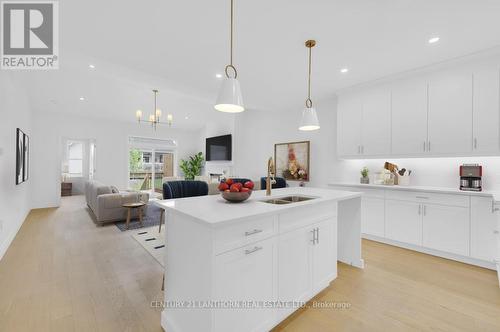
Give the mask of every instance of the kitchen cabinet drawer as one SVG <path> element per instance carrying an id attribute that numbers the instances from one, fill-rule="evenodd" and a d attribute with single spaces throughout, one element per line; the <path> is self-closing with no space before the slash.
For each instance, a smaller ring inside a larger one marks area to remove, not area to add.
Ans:
<path id="1" fill-rule="evenodd" d="M 470 235 L 469 228 L 470 224 L 469 219 L 469 209 L 460 207 L 456 207 L 427 204 L 423 206 L 423 245 L 429 248 L 457 254 L 465 256 L 469 255 L 469 241 Z"/>
<path id="2" fill-rule="evenodd" d="M 279 215 L 279 232 L 282 233 L 286 232 L 302 227 L 304 227 L 313 223 L 332 218 L 336 218 L 337 212 L 337 204 L 333 208 L 331 202 L 325 202 L 325 203 L 312 206 L 299 207 L 283 213 Z"/>
<path id="3" fill-rule="evenodd" d="M 215 231 L 215 245 L 216 255 L 236 248 L 241 247 L 260 240 L 273 236 L 276 232 L 277 216 L 260 217 L 258 220 L 253 219 L 246 222 L 237 223 L 236 225 L 226 227 Z"/>
<path id="4" fill-rule="evenodd" d="M 470 199 L 468 195 L 460 195 L 446 194 L 423 192 L 406 191 L 396 190 L 386 190 L 386 199 L 411 201 L 416 202 L 433 204 L 448 205 L 452 206 L 469 207 Z"/>

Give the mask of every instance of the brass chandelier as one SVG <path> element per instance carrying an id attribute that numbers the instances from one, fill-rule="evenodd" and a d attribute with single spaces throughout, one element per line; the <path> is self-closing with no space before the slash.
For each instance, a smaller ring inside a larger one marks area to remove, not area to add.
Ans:
<path id="1" fill-rule="evenodd" d="M 162 115 L 162 111 L 161 110 L 157 108 L 157 96 L 159 92 L 159 91 L 155 89 L 153 90 L 152 90 L 154 94 L 154 113 L 149 115 L 149 116 L 148 120 L 142 120 L 142 110 L 137 110 L 136 113 L 136 117 L 139 123 L 143 122 L 148 123 L 150 123 L 153 129 L 156 130 L 158 124 L 165 124 L 169 126 L 171 126 L 173 121 L 173 115 L 171 114 L 167 114 L 167 121 L 165 122 L 160 121 L 161 115 Z"/>

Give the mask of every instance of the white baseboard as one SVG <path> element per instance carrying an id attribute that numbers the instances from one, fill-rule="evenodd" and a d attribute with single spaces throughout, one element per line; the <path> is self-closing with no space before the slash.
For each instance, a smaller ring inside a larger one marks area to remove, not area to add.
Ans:
<path id="1" fill-rule="evenodd" d="M 1 244 L 0 249 L 0 260 L 1 260 L 7 251 L 12 242 L 19 231 L 24 222 L 31 211 L 32 210 L 28 210 L 15 228 L 11 232 L 6 238 L 4 242 Z"/>

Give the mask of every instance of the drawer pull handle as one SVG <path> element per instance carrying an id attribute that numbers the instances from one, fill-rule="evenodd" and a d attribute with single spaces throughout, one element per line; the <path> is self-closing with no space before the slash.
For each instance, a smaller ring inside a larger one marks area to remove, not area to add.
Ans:
<path id="1" fill-rule="evenodd" d="M 417 199 L 429 199 L 429 197 L 423 196 L 416 196 Z"/>
<path id="2" fill-rule="evenodd" d="M 263 232 L 263 230 L 259 229 L 255 229 L 251 231 L 246 231 L 245 234 L 245 236 L 248 236 Z"/>
<path id="3" fill-rule="evenodd" d="M 264 248 L 263 247 L 259 247 L 257 246 L 252 249 L 249 249 L 245 250 L 245 253 L 246 255 L 251 254 L 260 250 Z"/>

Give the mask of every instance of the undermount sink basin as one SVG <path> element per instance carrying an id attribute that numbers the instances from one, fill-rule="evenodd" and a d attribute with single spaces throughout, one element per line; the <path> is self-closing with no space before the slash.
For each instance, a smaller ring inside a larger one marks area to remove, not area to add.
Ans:
<path id="1" fill-rule="evenodd" d="M 289 196 L 281 197 L 260 201 L 262 202 L 270 204 L 282 205 L 283 204 L 288 204 L 305 201 L 311 200 L 317 198 L 315 197 L 304 196 L 298 195 L 293 195 Z"/>

